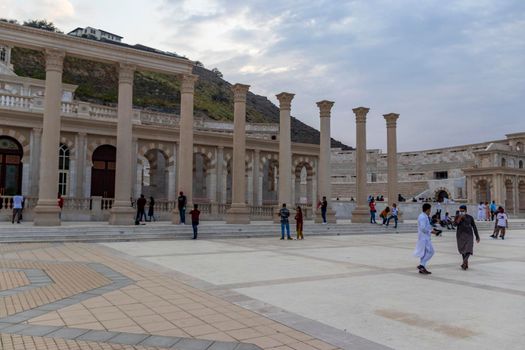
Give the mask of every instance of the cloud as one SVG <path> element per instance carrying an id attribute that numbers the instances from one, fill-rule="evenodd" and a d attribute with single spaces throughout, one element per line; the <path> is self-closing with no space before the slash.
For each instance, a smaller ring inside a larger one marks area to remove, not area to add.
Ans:
<path id="1" fill-rule="evenodd" d="M 2 17 L 18 19 L 22 21 L 30 19 L 46 19 L 50 21 L 55 22 L 74 16 L 75 10 L 71 1 L 67 0 L 25 0 L 22 7 L 19 0 L 3 0 L 0 6 Z"/>

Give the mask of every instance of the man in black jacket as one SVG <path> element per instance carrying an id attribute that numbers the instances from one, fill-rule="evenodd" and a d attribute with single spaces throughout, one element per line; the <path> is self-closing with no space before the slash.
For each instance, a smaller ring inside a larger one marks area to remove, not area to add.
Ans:
<path id="1" fill-rule="evenodd" d="M 187 198 L 183 193 L 181 190 L 177 201 L 178 203 L 178 209 L 180 217 L 180 224 L 185 224 L 185 215 L 187 202 Z"/>

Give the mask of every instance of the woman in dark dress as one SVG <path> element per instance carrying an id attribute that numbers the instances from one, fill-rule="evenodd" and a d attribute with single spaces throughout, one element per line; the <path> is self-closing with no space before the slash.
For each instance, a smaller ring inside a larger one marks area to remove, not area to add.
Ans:
<path id="1" fill-rule="evenodd" d="M 480 239 L 476 225 L 473 217 L 467 214 L 467 207 L 464 205 L 460 205 L 459 212 L 455 219 L 455 223 L 457 228 L 457 232 L 456 234 L 458 250 L 462 256 L 463 260 L 461 267 L 464 271 L 468 269 L 468 261 L 469 257 L 473 254 L 474 236 L 476 237 L 476 242 L 479 243 Z"/>
<path id="2" fill-rule="evenodd" d="M 153 197 L 151 196 L 150 198 L 148 212 L 149 221 L 151 222 L 152 220 L 155 221 L 156 221 L 156 219 L 154 215 L 154 211 L 155 201 Z"/>

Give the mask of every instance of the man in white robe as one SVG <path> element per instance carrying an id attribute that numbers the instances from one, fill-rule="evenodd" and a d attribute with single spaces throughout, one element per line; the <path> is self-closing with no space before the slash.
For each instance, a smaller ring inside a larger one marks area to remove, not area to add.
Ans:
<path id="1" fill-rule="evenodd" d="M 422 212 L 418 218 L 418 239 L 414 253 L 414 257 L 415 256 L 420 258 L 420 264 L 417 268 L 421 274 L 430 274 L 432 273 L 425 268 L 427 264 L 434 254 L 434 249 L 431 240 L 431 236 L 434 230 L 430 223 L 429 216 L 431 212 L 431 206 L 429 203 L 425 203 L 422 208 Z"/>
<path id="2" fill-rule="evenodd" d="M 479 221 L 483 221 L 484 219 L 484 213 L 483 202 L 480 202 L 478 206 L 478 210 L 477 219 Z"/>

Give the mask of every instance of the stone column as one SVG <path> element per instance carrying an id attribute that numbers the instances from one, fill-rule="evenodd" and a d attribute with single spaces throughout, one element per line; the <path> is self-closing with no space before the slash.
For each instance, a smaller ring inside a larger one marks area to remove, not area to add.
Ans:
<path id="1" fill-rule="evenodd" d="M 260 181 L 259 179 L 260 175 L 260 170 L 259 166 L 260 162 L 260 152 L 259 148 L 254 150 L 253 163 L 253 169 L 252 167 L 253 175 L 253 205 L 255 206 L 259 206 L 259 195 L 260 191 L 261 191 L 259 187 Z"/>
<path id="2" fill-rule="evenodd" d="M 330 169 L 331 146 L 330 125 L 331 109 L 334 103 L 335 102 L 324 100 L 316 103 L 320 110 L 320 152 L 318 166 L 318 197 L 321 201 L 323 196 L 325 196 L 328 203 L 326 218 L 328 223 L 336 223 L 335 213 L 331 207 L 332 202 L 331 189 L 331 167 Z M 321 210 L 319 209 L 315 218 L 315 223 L 321 223 L 322 221 Z"/>
<path id="3" fill-rule="evenodd" d="M 39 160 L 41 152 L 41 142 L 42 128 L 34 128 L 31 133 L 30 143 L 31 153 L 31 167 L 30 180 L 31 188 L 30 192 L 31 196 L 38 197 L 39 165 Z"/>
<path id="4" fill-rule="evenodd" d="M 34 211 L 34 225 L 39 226 L 53 226 L 60 225 L 60 220 L 58 216 L 60 210 L 57 204 L 58 182 L 58 153 L 60 141 L 61 118 L 60 120 L 62 89 L 62 81 L 63 61 L 65 56 L 65 52 L 60 50 L 50 49 L 45 52 L 46 75 L 42 137 L 41 142 L 40 167 L 38 195 L 38 201 Z"/>
<path id="5" fill-rule="evenodd" d="M 366 116 L 370 108 L 360 107 L 353 109 L 353 111 L 356 117 L 356 207 L 352 214 L 352 222 L 357 223 L 366 223 L 370 222 L 370 216 L 367 198 L 367 166 L 366 131 Z"/>
<path id="6" fill-rule="evenodd" d="M 76 193 L 75 196 L 81 198 L 84 196 L 83 186 L 85 181 L 89 181 L 85 177 L 86 160 L 87 142 L 87 136 L 85 132 L 80 132 L 77 136 L 77 143 L 76 147 L 77 163 Z"/>
<path id="7" fill-rule="evenodd" d="M 400 114 L 391 113 L 389 114 L 385 114 L 384 117 L 386 121 L 387 131 L 387 166 L 388 170 L 387 179 L 388 188 L 387 191 L 388 201 L 390 205 L 393 203 L 397 203 L 398 197 L 398 182 L 397 159 L 397 139 L 396 130 L 397 120 Z"/>
<path id="8" fill-rule="evenodd" d="M 117 114 L 117 136 L 115 182 L 115 197 L 113 206 L 110 212 L 109 224 L 114 225 L 131 225 L 134 221 L 133 215 L 135 210 L 131 207 L 130 201 L 133 175 L 132 172 L 137 170 L 133 166 L 133 157 L 137 157 L 132 147 L 133 140 L 132 133 L 133 123 L 132 116 L 133 83 L 135 68 L 132 64 L 120 63 L 119 70 L 118 103 Z"/>
<path id="9" fill-rule="evenodd" d="M 246 95 L 250 85 L 236 84 L 232 87 L 234 95 L 234 123 L 233 146 L 232 181 L 232 203 L 231 207 L 228 211 L 226 221 L 229 224 L 250 224 L 249 213 L 249 209 L 246 205 L 245 199 L 246 183 L 245 175 L 246 169 L 245 161 L 246 143 L 245 130 L 246 126 Z"/>
<path id="10" fill-rule="evenodd" d="M 291 166 L 292 161 L 291 142 L 291 103 L 295 94 L 283 92 L 276 96 L 280 103 L 279 152 L 279 181 L 278 204 L 278 211 L 282 204 L 286 203 L 289 208 L 293 210 L 293 201 L 291 197 Z"/>
<path id="11" fill-rule="evenodd" d="M 195 75 L 186 75 L 182 76 L 181 93 L 180 122 L 179 125 L 179 153 L 177 163 L 177 170 L 178 192 L 183 191 L 187 198 L 186 223 L 191 225 L 191 220 L 189 220 L 189 213 L 192 207 L 193 186 L 193 128 L 194 118 L 193 114 L 194 104 L 194 87 L 198 77 Z M 179 215 L 177 206 L 175 206 L 172 216 L 172 224 L 180 223 Z"/>
<path id="12" fill-rule="evenodd" d="M 217 186 L 216 188 L 217 192 L 216 196 L 218 205 L 219 204 L 225 203 L 225 199 L 223 195 L 223 191 L 226 185 L 224 174 L 224 146 L 218 146 L 217 149 L 216 171 L 217 173 Z"/>

